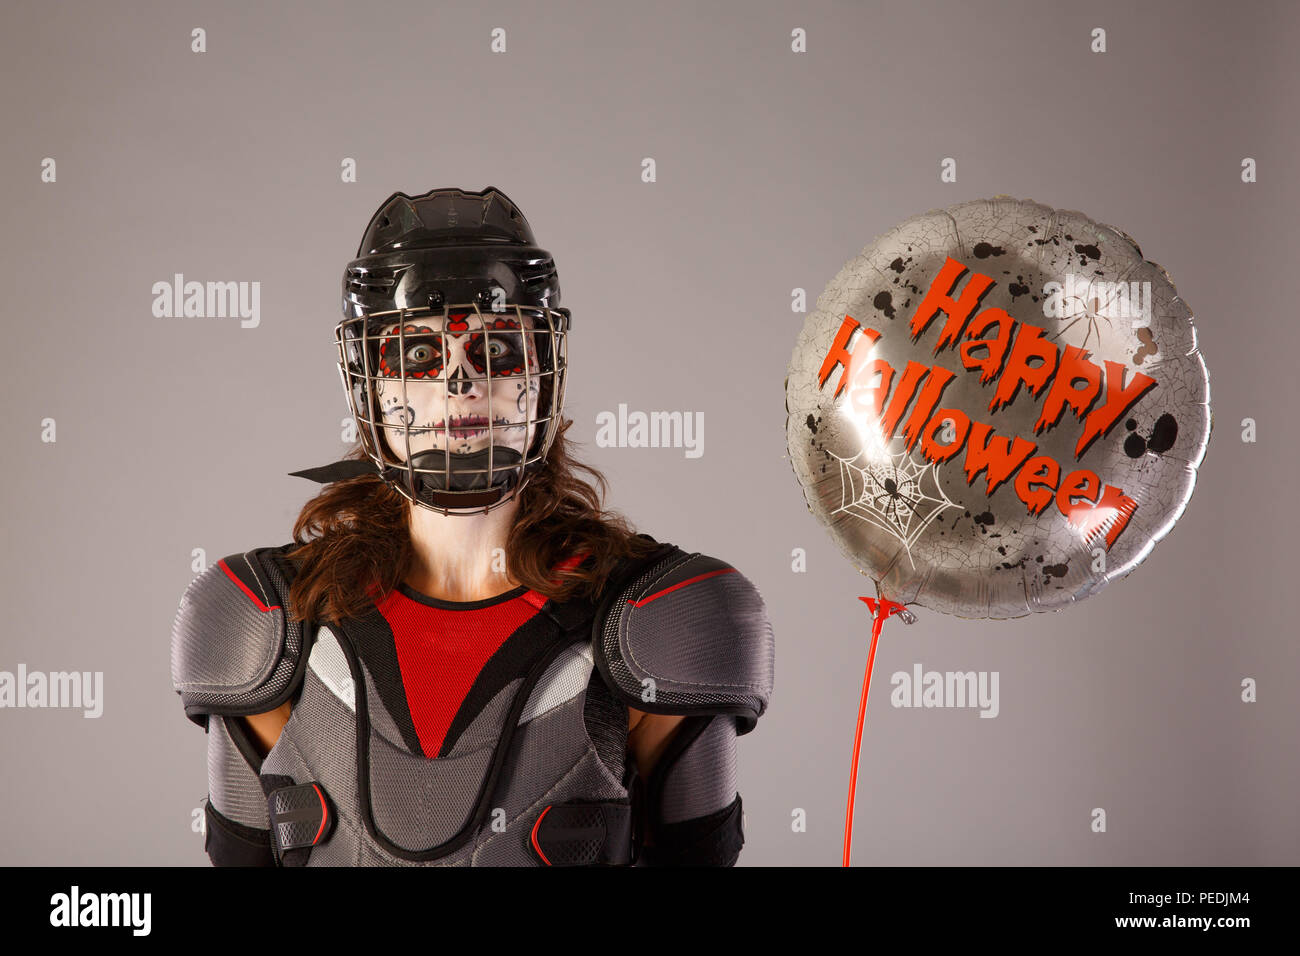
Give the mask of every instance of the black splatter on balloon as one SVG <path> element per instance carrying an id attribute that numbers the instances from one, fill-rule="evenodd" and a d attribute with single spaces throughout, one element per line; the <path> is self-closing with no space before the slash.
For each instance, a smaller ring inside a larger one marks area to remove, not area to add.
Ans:
<path id="1" fill-rule="evenodd" d="M 999 246 L 995 247 L 987 242 L 981 242 L 976 244 L 973 250 L 974 255 L 978 258 L 987 258 L 991 256 L 1000 256 L 1005 254 L 1005 249 Z"/>
<path id="2" fill-rule="evenodd" d="M 873 300 L 873 304 L 875 308 L 881 311 L 890 319 L 894 319 L 896 314 L 892 304 L 892 298 L 889 292 L 884 291 L 877 294 Z"/>
<path id="3" fill-rule="evenodd" d="M 1169 413 L 1164 413 L 1157 420 L 1147 444 L 1149 449 L 1159 454 L 1166 452 L 1174 445 L 1178 430 L 1176 419 Z"/>
<path id="4" fill-rule="evenodd" d="M 1171 449 L 1176 440 L 1178 429 L 1176 420 L 1172 414 L 1164 413 L 1157 420 L 1149 436 L 1145 439 L 1135 431 L 1126 438 L 1123 447 L 1126 455 L 1135 459 L 1143 456 L 1148 450 L 1159 455 Z M 1131 419 L 1126 422 L 1126 427 L 1131 429 L 1136 428 L 1136 423 Z"/>

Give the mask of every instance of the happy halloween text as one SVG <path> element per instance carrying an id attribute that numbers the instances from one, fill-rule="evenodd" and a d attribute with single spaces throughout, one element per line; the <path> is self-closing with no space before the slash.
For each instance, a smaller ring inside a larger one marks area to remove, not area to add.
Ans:
<path id="1" fill-rule="evenodd" d="M 890 396 L 896 370 L 881 358 L 854 362 L 854 354 L 865 356 L 882 335 L 846 314 L 818 372 L 820 389 L 837 366 L 841 367 L 835 398 L 849 385 L 849 400 L 854 412 L 877 419 L 884 441 L 891 439 L 914 397 L 917 404 L 902 426 L 905 445 L 910 451 L 919 439 L 922 456 L 935 464 L 951 460 L 966 446 L 964 469 L 968 486 L 985 471 L 988 496 L 1014 475 L 1013 490 L 1032 516 L 1040 514 L 1053 502 L 1071 525 L 1079 529 L 1088 543 L 1104 531 L 1107 550 L 1111 548 L 1137 508 L 1137 502 L 1087 468 L 1074 470 L 1062 477 L 1062 464 L 1048 455 L 1036 455 L 1037 443 L 1017 435 L 1007 438 L 958 409 L 936 407 L 955 374 L 947 369 L 909 360 Z M 1023 384 L 1035 399 L 1047 390 L 1033 433 L 1056 427 L 1067 406 L 1084 426 L 1074 451 L 1076 461 L 1157 383 L 1154 379 L 1136 371 L 1125 385 L 1125 364 L 1107 360 L 1103 368 L 1088 360 L 1089 351 L 1066 345 L 1063 352 L 1043 338 L 1045 329 L 1016 320 L 1003 309 L 991 307 L 972 315 L 996 281 L 975 271 L 955 300 L 952 292 L 969 267 L 949 256 L 909 322 L 914 342 L 941 312 L 946 316 L 933 353 L 958 346 L 962 365 L 969 371 L 981 371 L 980 384 L 998 383 L 988 409 L 992 413 L 1014 402 Z M 951 422 L 951 442 L 940 441 L 945 422 Z M 982 337 L 996 327 L 996 338 Z"/>

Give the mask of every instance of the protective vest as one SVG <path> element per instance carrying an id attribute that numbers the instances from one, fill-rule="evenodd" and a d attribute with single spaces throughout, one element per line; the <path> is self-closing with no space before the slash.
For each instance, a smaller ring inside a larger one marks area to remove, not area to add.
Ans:
<path id="1" fill-rule="evenodd" d="M 634 863 L 638 855 L 641 784 L 626 753 L 629 705 L 648 712 L 693 715 L 693 755 L 684 754 L 678 765 L 734 779 L 734 758 L 724 751 L 731 740 L 753 728 L 770 695 L 774 646 L 762 599 L 751 583 L 725 562 L 663 543 L 646 559 L 624 562 L 597 600 L 554 601 L 523 587 L 486 601 L 449 604 L 421 595 L 404 585 L 377 600 L 364 617 L 323 624 L 294 624 L 284 614 L 293 567 L 284 555 L 292 545 L 229 556 L 194 580 L 182 600 L 173 634 L 173 677 L 188 716 L 209 729 L 210 819 L 254 843 L 268 830 L 275 861 L 283 865 L 534 865 Z M 269 711 L 293 699 L 291 715 L 272 750 L 260 760 L 237 716 Z M 684 806 L 668 808 L 675 820 L 689 820 L 694 811 Z M 739 817 L 739 796 L 727 812 Z"/>

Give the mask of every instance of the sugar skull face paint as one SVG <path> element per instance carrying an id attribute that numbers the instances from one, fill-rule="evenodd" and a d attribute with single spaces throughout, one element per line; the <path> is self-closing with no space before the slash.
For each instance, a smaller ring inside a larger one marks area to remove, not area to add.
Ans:
<path id="1" fill-rule="evenodd" d="M 410 501 L 446 513 L 447 508 L 488 510 L 539 471 L 559 427 L 567 367 L 568 312 L 517 305 L 505 311 L 485 311 L 475 304 L 394 310 L 346 319 L 336 326 L 340 373 L 364 451 L 387 482 Z"/>
<path id="2" fill-rule="evenodd" d="M 402 462 L 423 452 L 450 450 L 453 455 L 468 455 L 493 447 L 495 451 L 512 450 L 494 458 L 493 468 L 507 466 L 524 455 L 535 434 L 540 381 L 538 358 L 539 336 L 531 329 L 522 329 L 518 316 L 454 312 L 445 319 L 440 314 L 407 319 L 406 323 L 385 325 L 379 332 L 374 383 L 382 432 L 390 451 Z"/>

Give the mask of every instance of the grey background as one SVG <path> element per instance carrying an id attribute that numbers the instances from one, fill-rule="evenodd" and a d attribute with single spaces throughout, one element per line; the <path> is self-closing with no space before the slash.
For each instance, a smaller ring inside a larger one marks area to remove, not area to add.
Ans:
<path id="1" fill-rule="evenodd" d="M 105 711 L 97 721 L 70 710 L 0 710 L 0 864 L 206 864 L 190 815 L 206 795 L 203 733 L 184 718 L 168 677 L 169 630 L 197 546 L 209 557 L 287 542 L 294 515 L 316 487 L 285 473 L 335 459 L 345 405 L 332 359 L 341 272 L 373 210 L 393 191 L 495 185 L 519 203 L 559 265 L 574 323 L 568 408 L 585 457 L 611 478 L 610 503 L 655 537 L 731 560 L 765 593 L 778 641 L 777 687 L 767 718 L 739 745 L 750 864 L 838 865 L 850 749 L 870 622 L 857 595 L 873 593 L 807 512 L 784 449 L 783 375 L 804 316 L 790 312 L 791 289 L 807 289 L 809 306 L 842 264 L 894 223 L 934 207 L 1002 192 L 1080 211 L 1129 232 L 1193 306 L 1217 425 L 1187 513 L 1139 569 L 1075 609 L 1007 622 L 971 622 L 918 609 L 917 624 L 885 626 L 862 750 L 853 860 L 861 864 L 1300 864 L 1294 587 L 1297 326 L 1294 320 L 1297 137 L 1294 4 L 1086 3 L 683 3 L 647 3 L 7 4 L 0 46 L 6 324 L 2 669 L 104 671 Z M 1001 715 L 888 707 L 889 675 L 920 661 L 927 669 L 1000 671 Z M 261 281 L 263 321 L 153 318 L 151 285 L 178 272 L 197 280 Z M 595 416 L 624 402 L 633 410 L 704 411 L 706 450 L 596 448 Z M 1089 31 L 1107 28 L 1109 53 L 1089 53 Z M 1242 677 L 1259 680 L 1259 703 L 1239 701 Z M 506 28 L 509 53 L 489 53 L 491 28 Z M 1239 181 L 1243 156 L 1259 161 L 1259 183 Z M 356 157 L 360 182 L 340 183 L 342 158 Z M 1091 808 L 1107 809 L 1108 833 L 1089 832 Z M 808 53 L 789 52 L 792 28 L 808 30 Z M 208 53 L 190 53 L 192 27 L 207 29 Z M 39 181 L 44 156 L 58 160 L 58 184 Z M 639 182 L 644 156 L 658 160 L 658 183 Z M 943 157 L 957 159 L 957 183 L 938 181 Z M 43 417 L 57 419 L 57 444 L 39 441 Z M 807 549 L 808 573 L 791 573 L 791 549 Z M 1258 421 L 1258 443 L 1240 442 L 1242 418 Z M 807 833 L 791 832 L 795 807 L 807 811 Z"/>

